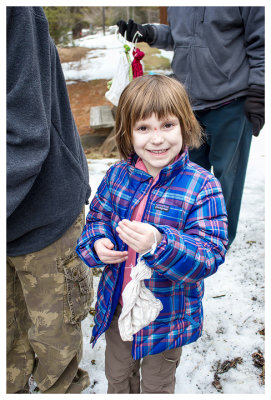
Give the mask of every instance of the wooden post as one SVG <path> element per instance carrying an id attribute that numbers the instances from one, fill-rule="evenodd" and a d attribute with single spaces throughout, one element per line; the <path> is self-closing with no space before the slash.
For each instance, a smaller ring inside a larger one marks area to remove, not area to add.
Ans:
<path id="1" fill-rule="evenodd" d="M 102 20 L 103 32 L 104 37 L 105 35 L 105 7 L 102 7 Z"/>
<path id="2" fill-rule="evenodd" d="M 168 24 L 167 19 L 167 7 L 159 7 L 160 13 L 160 24 L 166 24 L 166 25 Z"/>

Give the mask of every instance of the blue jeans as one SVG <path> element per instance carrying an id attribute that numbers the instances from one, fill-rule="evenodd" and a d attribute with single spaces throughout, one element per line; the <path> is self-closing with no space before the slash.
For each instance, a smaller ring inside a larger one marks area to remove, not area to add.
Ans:
<path id="1" fill-rule="evenodd" d="M 245 98 L 243 97 L 233 101 L 230 103 L 219 108 L 195 112 L 198 121 L 204 129 L 206 136 L 204 144 L 198 149 L 194 149 L 189 152 L 190 160 L 210 171 L 212 166 L 214 175 L 218 178 L 221 184 L 228 214 L 229 228 L 228 227 L 229 243 L 230 246 L 236 235 L 247 166 L 252 136 L 252 128 L 251 124 L 247 119 L 244 112 L 244 106 Z"/>

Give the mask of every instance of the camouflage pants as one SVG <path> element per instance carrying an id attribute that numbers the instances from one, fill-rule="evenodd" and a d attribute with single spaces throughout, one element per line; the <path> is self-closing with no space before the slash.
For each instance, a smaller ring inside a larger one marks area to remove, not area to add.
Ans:
<path id="1" fill-rule="evenodd" d="M 84 216 L 82 212 L 75 222 L 62 237 L 51 245 L 39 251 L 22 256 L 7 257 L 7 393 L 21 393 L 28 388 L 28 379 L 32 375 L 42 393 L 79 393 L 89 385 L 88 373 L 78 367 L 82 354 L 82 342 L 81 321 L 86 317 L 93 298 L 93 284 L 92 271 L 79 259 L 74 251 L 77 239 L 80 235 L 84 224 Z"/>

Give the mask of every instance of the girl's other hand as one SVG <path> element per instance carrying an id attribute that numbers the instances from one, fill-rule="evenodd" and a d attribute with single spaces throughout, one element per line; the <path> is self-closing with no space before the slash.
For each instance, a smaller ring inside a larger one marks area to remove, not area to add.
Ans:
<path id="1" fill-rule="evenodd" d="M 157 245 L 161 243 L 162 237 L 161 233 L 152 225 L 136 221 L 130 221 L 125 219 L 120 221 L 116 229 L 117 233 L 118 233 L 121 240 L 138 253 L 144 253 L 151 249 L 152 246 L 155 242 L 155 238 L 156 236 Z"/>
<path id="2" fill-rule="evenodd" d="M 112 250 L 114 247 L 113 243 L 107 238 L 101 238 L 103 239 L 98 239 L 94 244 L 94 248 L 98 256 L 98 257 L 103 263 L 108 264 L 113 264 L 120 263 L 126 260 L 128 256 L 128 252 L 126 251 L 118 251 Z"/>

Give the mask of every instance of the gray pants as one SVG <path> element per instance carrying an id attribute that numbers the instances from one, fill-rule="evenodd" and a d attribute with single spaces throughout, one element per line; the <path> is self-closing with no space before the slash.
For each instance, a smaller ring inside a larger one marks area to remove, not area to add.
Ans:
<path id="1" fill-rule="evenodd" d="M 134 360 L 131 354 L 133 341 L 122 341 L 119 333 L 118 324 L 118 318 L 121 312 L 121 306 L 118 305 L 112 321 L 109 328 L 105 333 L 106 342 L 105 361 L 105 372 L 108 383 L 108 389 L 107 393 L 140 393 L 144 394 L 151 393 L 173 394 L 175 389 L 175 377 L 176 369 L 180 362 L 182 348 L 180 347 L 157 354 L 144 357 L 142 360 Z M 142 375 L 141 384 L 141 392 L 140 389 L 140 366 Z"/>
<path id="2" fill-rule="evenodd" d="M 51 245 L 37 252 L 21 256 L 7 257 L 7 393 L 22 393 L 28 390 L 28 379 L 32 375 L 42 393 L 79 393 L 89 385 L 88 373 L 78 368 L 82 355 L 82 343 L 81 320 L 86 317 L 93 298 L 93 283 L 92 272 L 77 256 L 74 251 L 77 239 L 80 235 L 84 224 L 84 215 L 82 212 L 75 222 L 62 237 Z"/>

